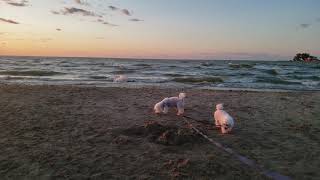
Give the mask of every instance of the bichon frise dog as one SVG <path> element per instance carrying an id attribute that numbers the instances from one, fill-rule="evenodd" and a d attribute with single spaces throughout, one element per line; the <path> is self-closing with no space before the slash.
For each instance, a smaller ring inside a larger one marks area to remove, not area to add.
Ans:
<path id="1" fill-rule="evenodd" d="M 186 97 L 186 93 L 180 93 L 178 97 L 176 97 L 164 98 L 162 101 L 155 104 L 154 109 L 155 113 L 158 114 L 162 112 L 166 114 L 167 113 L 168 113 L 169 108 L 176 107 L 178 110 L 177 115 L 182 115 L 184 112 L 184 100 Z"/>
<path id="2" fill-rule="evenodd" d="M 223 104 L 217 104 L 216 106 L 216 110 L 214 114 L 215 123 L 216 127 L 221 128 L 221 131 L 223 134 L 231 132 L 231 131 L 234 126 L 234 121 L 232 117 L 226 112 L 223 109 Z"/>
<path id="3" fill-rule="evenodd" d="M 127 82 L 128 81 L 128 77 L 124 75 L 117 75 L 116 77 L 115 75 L 114 82 Z"/>

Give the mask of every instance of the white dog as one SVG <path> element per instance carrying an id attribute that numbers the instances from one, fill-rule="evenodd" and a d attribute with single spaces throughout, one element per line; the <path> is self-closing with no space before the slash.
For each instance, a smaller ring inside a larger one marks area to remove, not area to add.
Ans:
<path id="1" fill-rule="evenodd" d="M 127 82 L 128 81 L 128 77 L 124 75 L 117 75 L 116 77 L 115 75 L 114 82 Z"/>
<path id="2" fill-rule="evenodd" d="M 178 110 L 177 115 L 182 115 L 184 112 L 184 100 L 186 97 L 186 93 L 180 93 L 178 97 L 176 97 L 164 98 L 162 101 L 155 104 L 154 109 L 155 113 L 159 114 L 160 113 L 162 112 L 166 114 L 167 113 L 168 113 L 169 108 L 176 107 Z"/>
<path id="3" fill-rule="evenodd" d="M 220 127 L 223 134 L 231 132 L 231 131 L 234 126 L 234 121 L 232 117 L 226 112 L 223 109 L 223 104 L 217 104 L 216 106 L 216 110 L 214 114 L 215 123 L 216 127 Z"/>

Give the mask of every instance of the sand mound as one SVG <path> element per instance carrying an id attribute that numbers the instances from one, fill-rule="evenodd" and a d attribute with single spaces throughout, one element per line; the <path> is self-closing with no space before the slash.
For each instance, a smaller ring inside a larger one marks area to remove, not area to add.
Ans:
<path id="1" fill-rule="evenodd" d="M 151 142 L 159 144 L 168 145 L 182 145 L 188 143 L 200 143 L 204 141 L 200 135 L 199 135 L 191 129 L 178 127 L 174 126 L 165 126 L 158 123 L 154 121 L 147 121 L 149 122 L 145 122 L 144 126 L 134 126 L 124 130 L 122 133 L 128 136 L 136 136 L 145 137 Z"/>

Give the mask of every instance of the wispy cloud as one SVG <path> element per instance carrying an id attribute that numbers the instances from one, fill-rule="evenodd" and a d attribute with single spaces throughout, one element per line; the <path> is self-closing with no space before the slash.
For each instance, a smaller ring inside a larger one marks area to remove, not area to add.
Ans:
<path id="1" fill-rule="evenodd" d="M 61 14 L 60 13 L 60 12 L 52 10 L 51 13 L 57 15 Z"/>
<path id="2" fill-rule="evenodd" d="M 114 11 L 119 10 L 119 8 L 114 6 L 108 6 L 109 9 Z"/>
<path id="3" fill-rule="evenodd" d="M 302 29 L 308 28 L 312 25 L 308 23 L 303 23 L 299 25 L 301 26 L 299 27 L 304 28 Z"/>
<path id="4" fill-rule="evenodd" d="M 28 6 L 28 1 L 26 0 L 17 1 L 11 0 L 1 0 L 7 3 L 9 5 L 20 7 L 23 7 Z"/>
<path id="5" fill-rule="evenodd" d="M 113 26 L 113 27 L 118 26 L 118 25 L 110 23 L 104 20 L 100 19 L 99 19 L 96 21 L 104 25 Z"/>
<path id="6" fill-rule="evenodd" d="M 311 28 L 309 27 L 313 26 L 314 23 L 319 22 L 320 22 L 320 18 L 315 18 L 315 21 L 314 19 L 312 23 L 303 23 L 299 24 L 299 28 L 306 29 L 307 28 Z"/>
<path id="7" fill-rule="evenodd" d="M 86 16 L 101 17 L 100 15 L 95 14 L 95 13 L 81 8 L 71 7 L 66 7 L 62 10 L 58 11 L 51 11 L 51 13 L 58 15 L 58 14 L 67 15 L 77 14 L 79 15 Z"/>
<path id="8" fill-rule="evenodd" d="M 129 16 L 133 15 L 132 14 L 128 9 L 122 9 L 118 7 L 114 6 L 108 6 L 109 9 L 113 11 L 119 11 L 123 14 Z"/>
<path id="9" fill-rule="evenodd" d="M 64 10 L 62 10 L 62 12 L 64 15 L 75 14 L 79 14 L 85 16 L 98 16 L 94 13 L 80 8 L 70 7 L 72 8 L 64 8 Z"/>
<path id="10" fill-rule="evenodd" d="M 0 22 L 3 22 L 13 24 L 21 24 L 19 22 L 12 20 L 8 19 L 0 18 Z"/>
<path id="11" fill-rule="evenodd" d="M 138 22 L 144 21 L 144 20 L 136 18 L 131 18 L 133 19 L 129 19 L 129 21 Z"/>
<path id="12" fill-rule="evenodd" d="M 56 31 L 62 31 L 62 29 L 58 28 L 56 28 Z"/>
<path id="13" fill-rule="evenodd" d="M 130 10 L 124 9 L 121 10 L 121 11 L 124 15 L 131 16 L 132 14 L 128 11 Z"/>
<path id="14" fill-rule="evenodd" d="M 85 0 L 74 0 L 74 1 L 76 4 L 88 6 L 90 4 L 88 3 L 83 1 Z"/>

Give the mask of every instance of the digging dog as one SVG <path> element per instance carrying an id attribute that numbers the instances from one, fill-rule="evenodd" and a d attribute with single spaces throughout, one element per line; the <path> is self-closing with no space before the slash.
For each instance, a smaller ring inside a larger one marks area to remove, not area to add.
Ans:
<path id="1" fill-rule="evenodd" d="M 155 104 L 154 109 L 155 113 L 158 114 L 162 113 L 167 114 L 169 109 L 169 108 L 173 108 L 176 107 L 178 111 L 177 114 L 178 115 L 182 115 L 184 112 L 184 108 L 185 104 L 184 100 L 186 97 L 186 93 L 180 93 L 178 97 L 172 97 L 168 98 L 168 97 L 163 99 L 163 100 Z"/>

